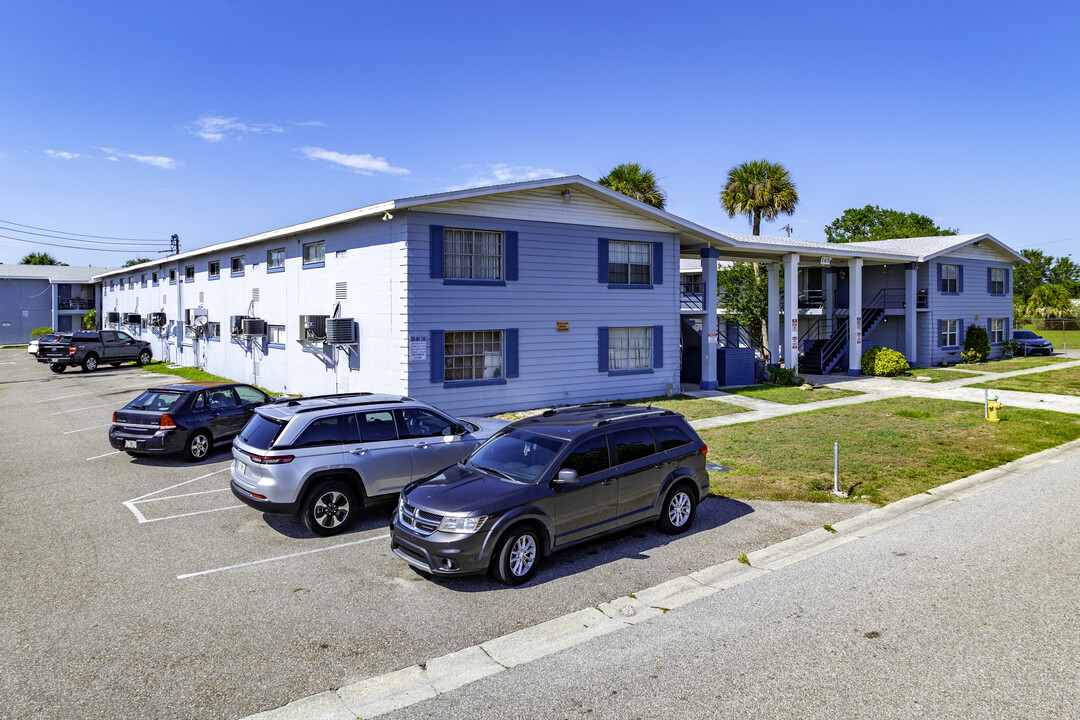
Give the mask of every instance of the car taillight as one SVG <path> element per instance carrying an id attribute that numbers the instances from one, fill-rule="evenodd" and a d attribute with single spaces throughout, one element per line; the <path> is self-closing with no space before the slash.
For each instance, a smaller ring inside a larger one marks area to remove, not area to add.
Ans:
<path id="1" fill-rule="evenodd" d="M 77 346 L 72 345 L 68 347 L 69 356 L 73 356 L 77 351 Z"/>
<path id="2" fill-rule="evenodd" d="M 295 457 L 290 455 L 278 456 L 266 456 L 249 454 L 250 459 L 254 462 L 260 464 L 274 465 L 279 464 L 285 464 L 291 462 Z"/>
<path id="3" fill-rule="evenodd" d="M 704 456 L 702 457 L 707 457 L 708 449 L 707 444 L 703 444 L 700 450 L 700 453 Z"/>
<path id="4" fill-rule="evenodd" d="M 112 414 L 112 423 L 115 424 L 116 424 L 117 420 L 117 415 L 115 411 Z"/>
<path id="5" fill-rule="evenodd" d="M 168 414 L 163 414 L 160 419 L 159 424 L 159 428 L 163 430 L 168 429 L 176 429 L 176 424 L 172 417 Z"/>

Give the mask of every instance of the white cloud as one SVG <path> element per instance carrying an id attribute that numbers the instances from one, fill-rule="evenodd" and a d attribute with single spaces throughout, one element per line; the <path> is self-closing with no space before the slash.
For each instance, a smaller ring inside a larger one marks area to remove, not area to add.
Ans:
<path id="1" fill-rule="evenodd" d="M 99 148 L 108 155 L 110 160 L 118 161 L 121 158 L 131 159 L 137 162 L 165 169 L 175 169 L 184 163 L 174 159 L 163 156 L 153 156 L 128 153 L 121 152 L 113 148 Z"/>
<path id="2" fill-rule="evenodd" d="M 209 142 L 218 142 L 234 135 L 276 133 L 284 132 L 283 128 L 272 123 L 246 123 L 235 117 L 229 118 L 217 116 L 203 116 L 186 128 L 195 135 Z"/>
<path id="3" fill-rule="evenodd" d="M 84 156 L 78 153 L 74 153 L 65 151 L 57 151 L 49 149 L 45 149 L 45 154 L 51 157 L 62 159 L 67 159 L 67 160 L 83 158 Z"/>
<path id="4" fill-rule="evenodd" d="M 329 127 L 325 122 L 317 121 L 305 121 L 301 122 L 293 122 L 288 124 L 298 127 Z"/>
<path id="5" fill-rule="evenodd" d="M 565 176 L 568 174 L 548 168 L 536 168 L 529 166 L 511 165 L 502 163 L 483 166 L 466 166 L 466 169 L 472 169 L 474 173 L 473 177 L 463 184 L 448 187 L 445 191 L 450 192 L 478 187 L 503 184 L 548 178 Z"/>
<path id="6" fill-rule="evenodd" d="M 395 175 L 402 175 L 411 174 L 408 169 L 391 166 L 385 158 L 375 157 L 370 154 L 346 154 L 317 147 L 305 147 L 300 150 L 307 158 L 322 160 L 349 168 L 361 174 L 370 175 L 377 172 Z"/>

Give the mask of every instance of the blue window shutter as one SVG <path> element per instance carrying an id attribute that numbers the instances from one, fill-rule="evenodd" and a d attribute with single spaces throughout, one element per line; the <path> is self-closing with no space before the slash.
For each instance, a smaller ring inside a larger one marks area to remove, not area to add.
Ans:
<path id="1" fill-rule="evenodd" d="M 1003 323 L 1003 340 L 1006 342 L 1011 339 L 1011 318 L 1005 317 Z"/>
<path id="2" fill-rule="evenodd" d="M 942 264 L 938 262 L 937 267 L 937 287 L 938 291 L 943 291 L 942 280 Z"/>
<path id="3" fill-rule="evenodd" d="M 519 352 L 519 330 L 516 328 L 509 328 L 504 331 L 504 349 L 505 363 L 504 374 L 506 378 L 516 378 L 519 374 L 519 364 L 518 360 Z"/>
<path id="4" fill-rule="evenodd" d="M 444 278 L 444 226 L 438 225 L 431 225 L 429 233 L 429 254 L 430 278 Z"/>
<path id="5" fill-rule="evenodd" d="M 965 343 L 964 332 L 964 321 L 960 318 L 957 322 L 957 346 L 963 347 Z"/>
<path id="6" fill-rule="evenodd" d="M 662 284 L 663 280 L 664 266 L 664 242 L 653 242 L 653 277 L 652 281 L 654 285 Z"/>
<path id="7" fill-rule="evenodd" d="M 609 261 L 608 244 L 609 242 L 607 238 L 598 238 L 598 282 L 602 284 L 609 284 Z"/>
<path id="8" fill-rule="evenodd" d="M 957 265 L 957 293 L 963 293 L 964 289 L 964 265 Z"/>
<path id="9" fill-rule="evenodd" d="M 663 325 L 654 325 L 652 331 L 652 342 L 653 368 L 663 368 L 664 351 L 663 334 L 664 329 Z"/>
<path id="10" fill-rule="evenodd" d="M 505 281 L 518 281 L 518 231 L 508 231 L 505 233 L 506 245 L 505 253 L 506 255 L 506 264 Z"/>
<path id="11" fill-rule="evenodd" d="M 939 320 L 938 347 L 943 347 L 943 341 L 945 329 L 945 320 Z"/>
<path id="12" fill-rule="evenodd" d="M 992 268 L 987 267 L 987 293 L 990 294 L 992 293 Z"/>
<path id="13" fill-rule="evenodd" d="M 444 362 L 445 343 L 443 330 L 432 330 L 430 333 L 430 346 L 429 355 L 431 364 L 430 367 L 430 381 L 433 383 L 442 383 L 445 381 Z"/>
<path id="14" fill-rule="evenodd" d="M 1011 269 L 1004 269 L 1004 293 L 1009 295 L 1010 291 L 1010 281 Z"/>
<path id="15" fill-rule="evenodd" d="M 608 372 L 609 368 L 608 335 L 608 327 L 598 327 L 598 372 Z"/>

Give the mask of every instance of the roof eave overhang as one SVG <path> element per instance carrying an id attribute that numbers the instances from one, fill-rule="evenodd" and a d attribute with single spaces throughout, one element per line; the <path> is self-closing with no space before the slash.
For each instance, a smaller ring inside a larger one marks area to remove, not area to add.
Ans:
<path id="1" fill-rule="evenodd" d="M 1011 257 L 1013 261 L 1023 264 L 1029 264 L 1029 260 L 989 234 L 984 233 L 951 247 L 920 257 L 920 262 L 931 260 L 963 247 L 988 241 L 1005 254 Z"/>

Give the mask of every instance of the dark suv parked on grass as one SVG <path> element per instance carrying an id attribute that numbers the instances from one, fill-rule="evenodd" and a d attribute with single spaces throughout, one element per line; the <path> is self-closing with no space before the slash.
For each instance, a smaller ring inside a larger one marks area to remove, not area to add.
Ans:
<path id="1" fill-rule="evenodd" d="M 425 574 L 450 575 L 491 572 L 501 581 L 513 586 L 531 579 L 542 556 L 596 536 L 653 520 L 663 532 L 674 534 L 687 530 L 693 522 L 697 505 L 706 495 L 710 485 L 705 467 L 707 447 L 681 415 L 668 410 L 603 403 L 562 408 L 513 423 L 474 451 L 467 459 L 433 477 L 406 486 L 391 524 L 391 550 Z"/>

